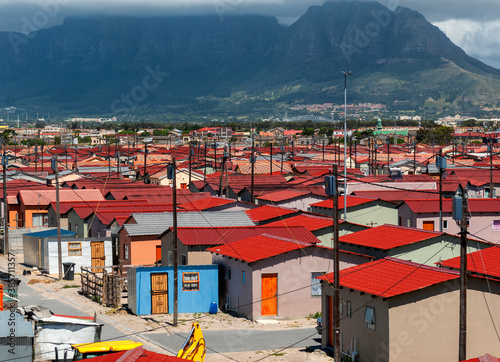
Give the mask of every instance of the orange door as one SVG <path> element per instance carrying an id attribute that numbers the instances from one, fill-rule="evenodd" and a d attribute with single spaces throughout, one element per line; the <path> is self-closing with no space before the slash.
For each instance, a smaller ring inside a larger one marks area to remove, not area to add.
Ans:
<path id="1" fill-rule="evenodd" d="M 168 273 L 152 273 L 151 276 L 152 313 L 153 314 L 164 314 L 168 313 Z"/>
<path id="2" fill-rule="evenodd" d="M 423 229 L 426 230 L 434 231 L 434 221 L 423 221 Z"/>
<path id="3" fill-rule="evenodd" d="M 160 261 L 161 259 L 161 245 L 157 245 L 156 248 L 156 262 Z"/>
<path id="4" fill-rule="evenodd" d="M 91 242 L 91 266 L 94 267 L 101 267 L 105 266 L 105 260 L 104 243 L 103 241 L 99 241 L 97 242 Z M 101 272 L 104 270 L 101 268 L 97 268 L 92 270 L 94 271 L 92 272 Z"/>
<path id="5" fill-rule="evenodd" d="M 261 313 L 262 316 L 267 315 L 277 315 L 277 273 L 271 274 L 262 274 L 261 280 L 262 290 Z"/>
<path id="6" fill-rule="evenodd" d="M 333 333 L 333 297 L 331 296 L 327 296 L 327 302 L 328 312 L 327 319 L 328 323 L 322 319 L 322 325 L 323 331 L 326 331 L 328 340 L 328 346 L 333 347 L 334 342 Z"/>

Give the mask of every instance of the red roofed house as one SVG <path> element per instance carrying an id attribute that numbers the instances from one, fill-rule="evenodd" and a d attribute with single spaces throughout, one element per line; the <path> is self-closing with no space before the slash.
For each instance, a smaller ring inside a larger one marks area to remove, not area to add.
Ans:
<path id="1" fill-rule="evenodd" d="M 434 263 L 460 255 L 460 245 L 461 241 L 459 236 L 438 232 L 385 224 L 377 227 L 371 228 L 339 237 L 340 249 L 356 252 L 372 256 L 377 259 L 383 258 L 388 256 L 428 265 L 434 265 Z M 492 244 L 470 238 L 469 241 L 469 251 L 474 251 L 487 248 Z"/>
<path id="2" fill-rule="evenodd" d="M 378 199 L 370 199 L 353 196 L 347 196 L 347 221 L 359 224 L 373 226 L 385 224 L 387 223 L 397 225 L 398 223 L 398 213 L 396 208 L 397 204 L 393 202 L 386 201 Z M 311 212 L 329 216 L 333 215 L 333 199 L 328 199 L 311 205 Z M 339 217 L 343 217 L 344 209 L 344 196 L 339 196 L 339 208 L 338 213 Z"/>
<path id="3" fill-rule="evenodd" d="M 468 205 L 470 215 L 468 233 L 473 237 L 483 239 L 493 243 L 500 243 L 500 199 L 475 199 L 469 198 Z M 399 224 L 421 229 L 434 230 L 439 230 L 439 199 L 431 200 L 406 200 L 398 205 Z M 443 222 L 443 231 L 450 234 L 459 234 L 460 228 L 452 218 L 452 200 L 448 199 L 444 199 L 442 216 Z"/>
<path id="4" fill-rule="evenodd" d="M 458 272 L 391 258 L 385 258 L 340 271 L 340 297 L 341 301 L 340 318 L 341 350 L 345 353 L 357 356 L 357 360 L 370 361 L 457 361 L 459 346 L 459 300 L 460 280 Z M 469 277 L 467 281 L 468 288 L 467 299 L 467 358 L 481 355 L 488 351 L 493 354 L 500 355 L 500 345 L 497 338 L 498 321 L 490 317 L 488 309 L 500 302 L 500 282 L 490 280 L 491 289 L 488 291 L 487 281 L 481 278 Z M 322 348 L 333 350 L 333 273 L 320 278 L 322 287 Z"/>
<path id="5" fill-rule="evenodd" d="M 298 209 L 304 211 L 308 211 L 311 204 L 329 199 L 327 195 L 319 195 L 304 191 L 289 189 L 280 189 L 271 191 L 258 196 L 256 196 L 256 200 L 259 205 L 270 205 L 279 206 Z"/>
<path id="6" fill-rule="evenodd" d="M 332 270 L 332 250 L 303 241 L 299 238 L 295 239 L 268 234 L 262 234 L 207 249 L 213 253 L 213 264 L 219 264 L 222 277 L 219 286 L 220 295 L 219 304 L 223 309 L 234 312 L 252 320 L 263 318 L 279 319 L 294 316 L 303 316 L 320 311 L 321 307 L 321 291 L 315 278 Z M 340 252 L 340 268 L 362 264 L 368 261 L 369 257 L 354 253 Z"/>

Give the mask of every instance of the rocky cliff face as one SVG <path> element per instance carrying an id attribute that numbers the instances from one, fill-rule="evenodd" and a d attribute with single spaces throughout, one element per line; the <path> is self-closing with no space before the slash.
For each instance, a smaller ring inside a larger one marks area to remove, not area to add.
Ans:
<path id="1" fill-rule="evenodd" d="M 274 103 L 334 96 L 338 90 L 330 86 L 341 70 L 351 70 L 357 74 L 354 83 L 365 84 L 354 88 L 358 100 L 380 100 L 400 93 L 398 87 L 406 87 L 409 81 L 419 97 L 408 95 L 417 108 L 433 92 L 423 87 L 433 87 L 431 83 L 420 84 L 423 74 L 453 64 L 453 69 L 440 84 L 468 74 L 498 77 L 498 71 L 468 56 L 419 13 L 401 7 L 392 11 L 375 2 L 335 1 L 312 7 L 295 23 L 287 29 L 280 26 L 275 18 L 259 16 L 226 16 L 223 21 L 216 16 L 150 18 L 116 17 L 66 19 L 63 25 L 41 30 L 28 36 L 0 32 L 0 105 L 47 103 L 56 110 L 87 110 L 90 104 L 94 112 L 112 113 L 117 110 L 109 106 L 124 93 L 129 93 L 136 87 L 143 87 L 146 91 L 137 106 L 182 105 L 197 104 L 196 97 L 209 96 L 228 99 L 234 93 L 247 93 L 261 100 L 260 94 L 271 91 L 278 95 L 271 100 L 265 99 L 271 109 Z M 367 82 L 372 82 L 371 88 L 376 87 L 383 78 L 399 79 L 391 88 L 375 92 L 364 92 Z M 448 103 L 465 95 L 455 90 Z M 146 78 L 155 80 L 154 89 L 144 83 Z M 280 94 L 287 86 L 296 90 Z M 471 88 L 468 78 L 461 81 Z"/>

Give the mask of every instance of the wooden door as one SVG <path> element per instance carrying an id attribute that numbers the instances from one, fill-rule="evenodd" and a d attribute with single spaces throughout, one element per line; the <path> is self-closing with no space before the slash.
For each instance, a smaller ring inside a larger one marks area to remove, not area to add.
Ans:
<path id="1" fill-rule="evenodd" d="M 423 221 L 423 229 L 426 230 L 434 231 L 434 221 Z"/>
<path id="2" fill-rule="evenodd" d="M 168 273 L 151 273 L 151 290 L 152 310 L 152 314 L 164 314 L 168 313 Z"/>
<path id="3" fill-rule="evenodd" d="M 262 288 L 261 301 L 261 316 L 270 315 L 277 315 L 277 273 L 271 274 L 262 274 L 261 281 Z"/>
<path id="4" fill-rule="evenodd" d="M 91 266 L 94 267 L 104 267 L 105 265 L 105 260 L 104 241 L 95 241 L 90 243 L 91 247 Z M 101 272 L 104 270 L 101 268 L 95 268 L 91 271 L 96 272 Z"/>
<path id="5" fill-rule="evenodd" d="M 333 326 L 334 321 L 333 314 L 334 310 L 333 305 L 333 297 L 331 296 L 327 296 L 327 305 L 328 311 L 327 318 L 326 320 L 323 316 L 322 321 L 322 329 L 323 329 L 322 333 L 327 333 L 328 342 L 327 346 L 334 347 L 334 343 Z"/>

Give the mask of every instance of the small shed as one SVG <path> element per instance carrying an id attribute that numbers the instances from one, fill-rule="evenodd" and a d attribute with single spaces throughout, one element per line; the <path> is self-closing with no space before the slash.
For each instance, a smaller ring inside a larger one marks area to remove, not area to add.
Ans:
<path id="1" fill-rule="evenodd" d="M 62 263 L 74 263 L 76 272 L 80 271 L 81 267 L 100 266 L 105 266 L 107 260 L 110 265 L 112 262 L 112 249 L 111 238 L 75 238 L 76 233 L 68 230 L 61 230 L 62 258 Z M 57 229 L 42 231 L 23 235 L 24 264 L 42 269 L 49 274 L 54 274 L 58 272 L 58 256 Z"/>
<path id="2" fill-rule="evenodd" d="M 34 357 L 33 346 L 34 335 L 33 331 L 33 327 L 31 323 L 24 320 L 23 316 L 13 311 L 0 311 L 0 361 L 7 361 L 32 362 Z"/>
<path id="3" fill-rule="evenodd" d="M 128 269 L 127 277 L 128 281 L 128 305 L 130 310 L 137 315 L 165 314 L 173 313 L 174 297 L 174 268 L 170 265 L 160 267 L 132 267 Z M 209 312 L 211 303 L 218 301 L 218 265 L 195 265 L 187 266 L 178 266 L 178 313 L 200 313 Z"/>

